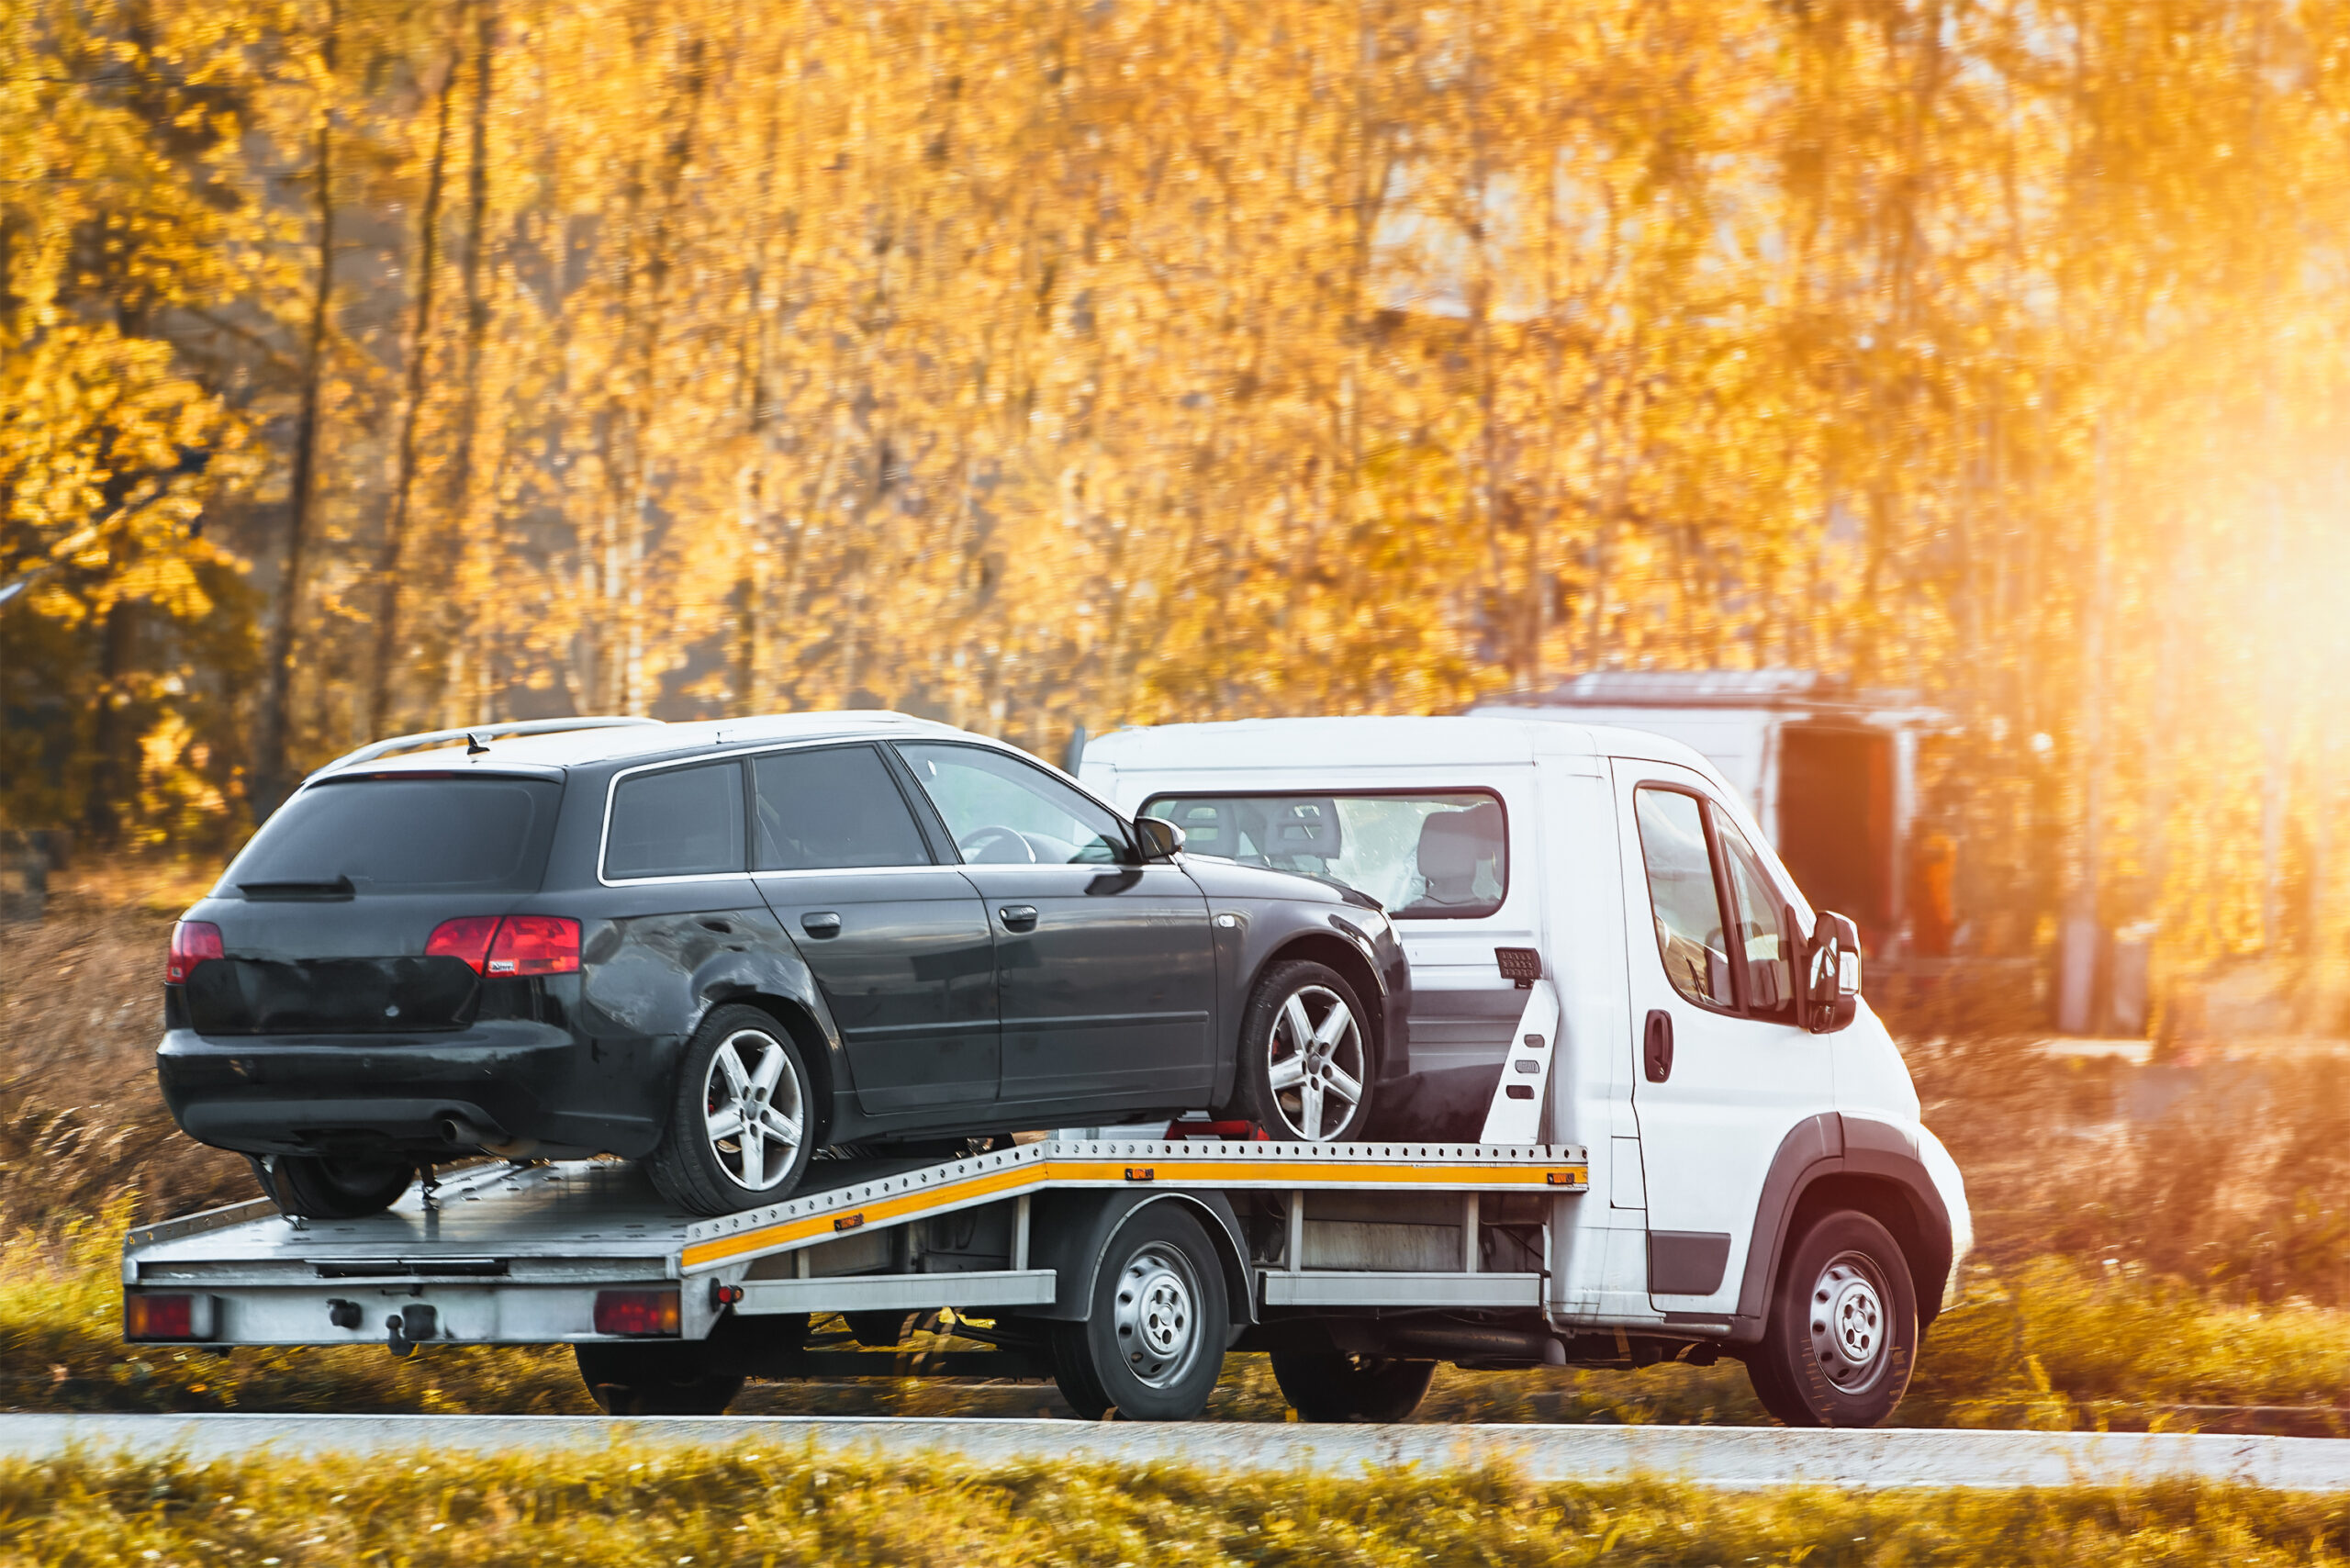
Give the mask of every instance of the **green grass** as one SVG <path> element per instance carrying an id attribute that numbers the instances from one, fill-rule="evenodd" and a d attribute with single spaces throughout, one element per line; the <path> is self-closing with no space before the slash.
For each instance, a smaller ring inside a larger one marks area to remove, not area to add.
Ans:
<path id="1" fill-rule="evenodd" d="M 1966 1296 L 1929 1334 L 1901 1423 L 1975 1427 L 2193 1426 L 2191 1418 L 2159 1407 L 2193 1405 L 2332 1406 L 2350 1383 L 2350 1312 L 2302 1305 L 2236 1305 L 2128 1271 L 2042 1258 L 2003 1281 L 1979 1270 Z M 151 1411 L 263 1410 L 557 1413 L 590 1410 L 566 1350 L 434 1347 L 403 1361 L 376 1348 L 208 1351 L 122 1343 L 118 1257 L 131 1204 L 126 1197 L 105 1213 L 16 1238 L 0 1264 L 0 1408 Z M 1740 1365 L 1727 1361 L 1708 1369 L 1673 1364 L 1638 1372 L 1465 1372 L 1444 1367 L 1421 1414 L 1422 1420 L 1583 1421 L 1757 1424 L 1764 1420 Z M 1064 1408 L 1047 1386 L 986 1388 L 907 1378 L 846 1385 L 755 1384 L 736 1405 L 742 1412 L 1058 1414 Z M 1232 1356 L 1209 1415 L 1226 1420 L 1284 1420 L 1287 1410 L 1262 1356 Z"/>
<path id="2" fill-rule="evenodd" d="M 1191 1564 L 1766 1564 L 1842 1565 L 2298 1563 L 2337 1561 L 2350 1551 L 2350 1501 L 2191 1485 L 2011 1493 L 1849 1494 L 1816 1489 L 1743 1495 L 1662 1483 L 1534 1484 L 1506 1471 L 1439 1473 L 1393 1472 L 1347 1478 L 1069 1464 L 982 1467 L 946 1461 L 818 1458 L 807 1451 L 616 1449 L 497 1458 L 422 1454 L 305 1459 L 264 1455 L 213 1465 L 78 1456 L 55 1462 L 0 1464 L 0 1563 L 80 1564 L 445 1564 L 712 1565 L 890 1564 L 894 1568 L 1022 1563 L 1178 1568 Z"/>

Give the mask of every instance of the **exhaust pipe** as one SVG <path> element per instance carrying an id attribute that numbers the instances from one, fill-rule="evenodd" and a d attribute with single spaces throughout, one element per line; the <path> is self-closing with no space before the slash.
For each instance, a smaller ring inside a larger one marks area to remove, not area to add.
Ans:
<path id="1" fill-rule="evenodd" d="M 500 1130 L 475 1123 L 469 1118 L 453 1113 L 441 1117 L 437 1126 L 444 1141 L 462 1148 L 469 1148 L 509 1159 L 524 1159 L 538 1148 L 538 1140 L 532 1138 L 516 1139 Z"/>

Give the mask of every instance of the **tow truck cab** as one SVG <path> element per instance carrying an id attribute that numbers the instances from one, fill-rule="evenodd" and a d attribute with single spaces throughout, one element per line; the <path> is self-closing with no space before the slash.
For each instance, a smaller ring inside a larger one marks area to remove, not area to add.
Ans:
<path id="1" fill-rule="evenodd" d="M 1223 854 L 1347 880 L 1388 902 L 1413 970 L 1407 1081 L 1379 1130 L 1388 1136 L 1471 1137 L 1497 1094 L 1536 974 L 1556 990 L 1557 1048 L 1538 1139 L 1591 1150 L 1591 1193 L 1578 1204 L 1551 1290 L 1555 1311 L 1594 1327 L 1696 1331 L 1747 1344 L 1761 1339 L 1789 1248 L 1813 1215 L 1840 1207 L 1875 1216 L 1900 1244 L 1922 1329 L 1945 1302 L 1972 1237 L 1962 1177 L 1920 1114 L 1907 1067 L 1883 1023 L 1856 997 L 1844 1025 L 1820 1033 L 1797 997 L 1818 918 L 1734 788 L 1691 746 L 1654 734 L 1542 716 L 1267 720 L 1125 730 L 1093 741 L 1081 761 L 1084 782 L 1130 813 L 1163 817 L 1186 832 L 1186 853 Z M 1471 811 L 1498 837 L 1460 887 L 1462 816 Z"/>

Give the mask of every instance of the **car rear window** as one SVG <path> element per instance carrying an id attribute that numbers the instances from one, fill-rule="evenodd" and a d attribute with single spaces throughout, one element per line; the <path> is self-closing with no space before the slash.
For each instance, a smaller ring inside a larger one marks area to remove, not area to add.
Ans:
<path id="1" fill-rule="evenodd" d="M 614 791 L 605 847 L 604 876 L 608 879 L 708 875 L 744 871 L 745 860 L 743 778 L 740 763 L 729 762 L 696 766 L 622 778 Z"/>
<path id="2" fill-rule="evenodd" d="M 324 896 L 448 890 L 508 892 L 533 890 L 543 879 L 563 786 L 556 780 L 486 775 L 331 779 L 301 790 L 273 814 L 233 863 L 225 880 L 249 896 Z"/>

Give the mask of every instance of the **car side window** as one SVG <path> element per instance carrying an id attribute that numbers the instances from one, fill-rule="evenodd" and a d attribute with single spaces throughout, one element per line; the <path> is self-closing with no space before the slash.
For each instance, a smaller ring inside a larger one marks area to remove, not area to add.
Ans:
<path id="1" fill-rule="evenodd" d="M 1659 948 L 1666 973 L 1676 990 L 1688 1000 L 1717 1010 L 1735 1010 L 1737 1002 L 1717 882 L 1714 876 L 1701 803 L 1695 796 L 1673 790 L 1642 786 L 1635 790 L 1636 819 L 1642 847 Z"/>
<path id="2" fill-rule="evenodd" d="M 1793 1023 L 1792 991 L 1793 973 L 1784 917 L 1785 902 L 1763 869 L 1760 858 L 1740 829 L 1718 809 L 1713 812 L 1716 835 L 1729 869 L 1735 917 L 1735 939 L 1744 960 L 1747 986 L 1747 1011 L 1755 1017 Z"/>
<path id="3" fill-rule="evenodd" d="M 720 874 L 745 869 L 743 775 L 739 764 L 729 760 L 622 778 L 614 791 L 604 854 L 604 876 L 609 879 Z"/>
<path id="4" fill-rule="evenodd" d="M 965 862 L 974 864 L 1032 863 L 1113 864 L 1128 858 L 1125 830 L 1114 815 L 1038 767 L 989 749 L 957 744 L 901 744 L 897 748 L 940 813 Z"/>
<path id="5" fill-rule="evenodd" d="M 923 866 L 933 859 L 901 790 L 879 754 L 868 745 L 764 755 L 753 758 L 753 869 L 760 871 Z"/>

